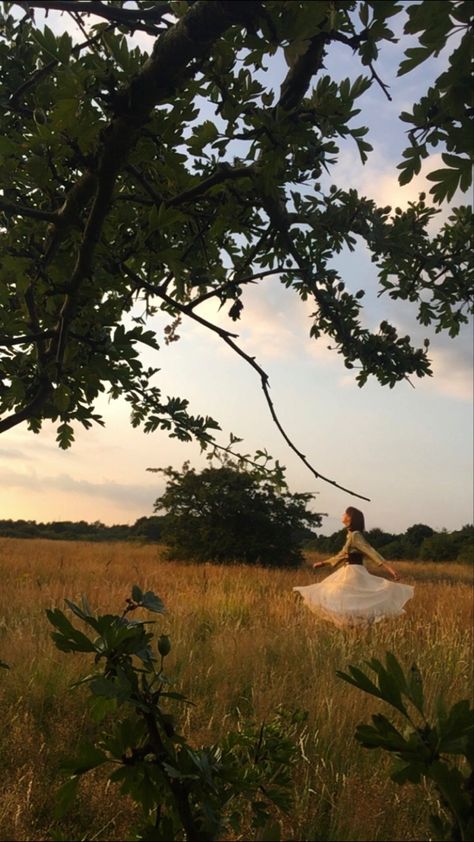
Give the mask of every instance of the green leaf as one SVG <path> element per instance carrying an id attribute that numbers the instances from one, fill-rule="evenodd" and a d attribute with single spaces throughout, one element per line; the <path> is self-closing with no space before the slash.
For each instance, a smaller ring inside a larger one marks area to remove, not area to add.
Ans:
<path id="1" fill-rule="evenodd" d="M 275 820 L 269 820 L 265 825 L 263 829 L 259 834 L 257 838 L 258 838 L 259 842 L 280 842 L 281 838 L 281 823 Z"/>
<path id="2" fill-rule="evenodd" d="M 147 591 L 142 597 L 141 602 L 142 606 L 148 610 L 155 613 L 165 613 L 165 608 L 164 604 L 161 599 L 157 596 L 151 591 Z"/>
<path id="3" fill-rule="evenodd" d="M 359 16 L 362 23 L 364 27 L 367 27 L 369 20 L 369 5 L 365 2 L 359 2 Z"/>
<path id="4" fill-rule="evenodd" d="M 432 50 L 427 47 L 417 47 L 415 48 L 409 48 L 405 51 L 406 59 L 401 62 L 396 76 L 402 76 L 409 72 L 422 63 L 432 54 Z"/>
<path id="5" fill-rule="evenodd" d="M 95 695 L 108 699 L 119 699 L 123 701 L 129 697 L 131 688 L 130 685 L 125 687 L 121 686 L 112 679 L 108 679 L 103 676 L 99 676 L 90 682 L 90 687 L 92 692 Z"/>
<path id="6" fill-rule="evenodd" d="M 201 149 L 208 144 L 214 142 L 217 138 L 219 133 L 215 124 L 210 120 L 206 120 L 203 124 L 198 127 L 193 129 L 193 134 L 187 143 L 194 149 Z"/>
<path id="7" fill-rule="evenodd" d="M 445 200 L 450 201 L 458 188 L 460 179 L 460 174 L 458 170 L 444 168 L 433 171 L 426 175 L 428 180 L 437 182 L 438 183 L 429 190 L 433 196 L 436 203 L 440 204 Z"/>
<path id="8" fill-rule="evenodd" d="M 60 633 L 52 633 L 53 639 L 59 649 L 66 652 L 70 651 L 95 652 L 96 649 L 93 643 L 82 633 L 74 628 L 70 622 L 59 609 L 48 610 L 46 612 L 49 622 L 58 629 Z"/>
<path id="9" fill-rule="evenodd" d="M 66 423 L 62 423 L 57 429 L 57 434 L 56 439 L 61 449 L 68 449 L 71 445 L 74 440 L 74 431 L 71 425 Z"/>
<path id="10" fill-rule="evenodd" d="M 395 782 L 401 785 L 407 783 L 411 783 L 415 784 L 420 783 L 426 771 L 426 767 L 422 764 L 415 761 L 406 762 L 405 760 L 400 760 L 395 762 L 394 768 L 389 777 Z"/>
<path id="11" fill-rule="evenodd" d="M 141 604 L 143 597 L 143 593 L 141 589 L 138 585 L 133 585 L 132 590 L 132 597 L 133 601 L 139 604 Z"/>
<path id="12" fill-rule="evenodd" d="M 55 802 L 54 817 L 58 819 L 62 819 L 69 809 L 77 793 L 80 778 L 76 776 L 73 776 L 60 787 L 56 795 Z"/>
<path id="13" fill-rule="evenodd" d="M 401 693 L 406 693 L 408 687 L 405 675 L 401 666 L 395 655 L 387 650 L 386 655 L 386 661 L 387 669 L 393 677 Z"/>
<path id="14" fill-rule="evenodd" d="M 91 718 L 95 722 L 100 723 L 110 714 L 116 711 L 116 699 L 106 698 L 102 696 L 96 696 L 94 695 L 89 697 L 87 701 L 90 711 Z"/>
<path id="15" fill-rule="evenodd" d="M 406 687 L 406 683 L 400 667 L 396 661 L 398 669 L 395 666 L 395 672 L 385 669 L 382 664 L 374 659 L 376 666 L 377 675 L 382 698 L 407 716 L 407 710 L 401 699 L 401 694 Z M 400 671 L 403 679 L 400 687 Z M 394 665 L 392 661 L 392 671 Z"/>
<path id="16" fill-rule="evenodd" d="M 59 49 L 59 42 L 56 38 L 52 30 L 46 25 L 42 33 L 39 29 L 32 29 L 32 37 L 46 54 L 50 58 L 58 59 Z"/>
<path id="17" fill-rule="evenodd" d="M 470 707 L 468 700 L 462 700 L 454 704 L 448 713 L 439 710 L 438 718 L 439 742 L 439 751 L 442 752 L 467 755 L 468 751 L 469 740 L 473 740 L 474 730 L 474 712 Z"/>
<path id="18" fill-rule="evenodd" d="M 350 676 L 340 671 L 336 671 L 336 675 L 356 687 L 378 698 L 382 698 L 381 692 L 373 682 L 359 669 L 350 665 L 349 666 Z"/>
<path id="19" fill-rule="evenodd" d="M 424 706 L 423 682 L 421 674 L 415 662 L 411 667 L 408 681 L 409 697 L 419 711 L 423 716 Z"/>
<path id="20" fill-rule="evenodd" d="M 75 776 L 79 776 L 99 766 L 108 761 L 107 755 L 101 750 L 90 744 L 86 744 L 80 747 L 79 754 L 76 758 L 66 760 L 61 763 L 61 770 L 68 772 Z"/>
<path id="21" fill-rule="evenodd" d="M 65 602 L 73 613 L 89 625 L 96 631 L 100 633 L 100 625 L 96 619 L 89 613 L 86 613 L 91 610 L 88 605 L 85 597 L 82 597 L 85 603 L 86 611 L 83 610 L 77 605 L 66 598 Z"/>
<path id="22" fill-rule="evenodd" d="M 402 735 L 389 721 L 386 717 L 381 714 L 376 714 L 372 716 L 373 726 L 361 724 L 357 726 L 355 736 L 358 741 L 367 748 L 383 748 L 388 751 L 397 752 L 402 752 L 407 748 L 408 744 Z"/>

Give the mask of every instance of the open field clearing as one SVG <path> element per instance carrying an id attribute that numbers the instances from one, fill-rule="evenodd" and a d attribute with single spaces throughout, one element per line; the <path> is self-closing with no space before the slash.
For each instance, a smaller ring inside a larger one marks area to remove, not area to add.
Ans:
<path id="1" fill-rule="evenodd" d="M 98 544 L 0 539 L 0 658 L 12 668 L 0 674 L 0 840 L 124 840 L 134 820 L 134 807 L 106 783 L 103 773 L 86 776 L 73 809 L 61 823 L 53 818 L 54 796 L 61 780 L 58 770 L 62 756 L 74 754 L 82 738 L 93 735 L 97 726 L 89 717 L 86 689 L 69 690 L 69 685 L 91 669 L 88 657 L 61 653 L 53 645 L 44 609 L 64 606 L 65 597 L 76 601 L 86 593 L 93 610 L 119 612 L 134 583 L 156 592 L 165 602 L 167 615 L 158 618 L 157 630 L 170 636 L 173 648 L 167 660 L 167 673 L 176 678 L 176 687 L 196 704 L 184 710 L 181 730 L 194 745 L 214 743 L 243 717 L 263 721 L 280 705 L 307 710 L 309 715 L 300 740 L 301 756 L 295 772 L 294 811 L 282 820 L 285 840 L 429 840 L 428 817 L 436 802 L 432 789 L 392 784 L 388 777 L 391 761 L 387 756 L 360 748 L 353 738 L 356 725 L 381 710 L 392 719 L 392 710 L 337 678 L 335 672 L 391 650 L 406 667 L 416 662 L 424 678 L 429 711 L 441 693 L 449 704 L 472 693 L 472 632 L 473 620 L 472 567 L 455 563 L 395 562 L 403 581 L 415 585 L 415 598 L 408 603 L 406 617 L 382 623 L 364 632 L 341 631 L 315 618 L 299 602 L 291 587 L 322 579 L 328 572 L 192 565 L 163 561 L 161 547 L 124 544 Z"/>

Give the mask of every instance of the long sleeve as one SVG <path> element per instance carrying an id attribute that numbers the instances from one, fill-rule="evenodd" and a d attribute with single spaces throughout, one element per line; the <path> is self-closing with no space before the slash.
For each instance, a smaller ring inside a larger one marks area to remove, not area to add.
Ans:
<path id="1" fill-rule="evenodd" d="M 350 549 L 360 552 L 365 556 L 366 556 L 378 566 L 383 566 L 385 563 L 385 559 L 370 545 L 361 532 L 355 531 L 351 533 Z"/>
<path id="2" fill-rule="evenodd" d="M 350 545 L 351 541 L 351 537 L 350 532 L 341 551 L 334 556 L 329 558 L 324 561 L 325 565 L 329 565 L 334 567 L 343 562 L 347 560 Z"/>

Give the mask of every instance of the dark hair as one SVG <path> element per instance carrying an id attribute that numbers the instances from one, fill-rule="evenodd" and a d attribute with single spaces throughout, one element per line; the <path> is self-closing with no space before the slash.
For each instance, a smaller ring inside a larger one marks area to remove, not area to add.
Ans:
<path id="1" fill-rule="evenodd" d="M 355 507 L 350 506 L 346 510 L 346 514 L 349 515 L 351 521 L 348 527 L 348 531 L 359 531 L 363 532 L 365 528 L 365 521 L 363 513 Z"/>

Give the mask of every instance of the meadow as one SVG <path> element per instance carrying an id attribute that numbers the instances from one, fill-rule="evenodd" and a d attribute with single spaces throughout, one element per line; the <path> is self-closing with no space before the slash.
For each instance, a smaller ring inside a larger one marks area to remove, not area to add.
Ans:
<path id="1" fill-rule="evenodd" d="M 85 688 L 70 690 L 70 684 L 91 669 L 87 656 L 60 653 L 54 646 L 44 609 L 64 606 L 64 598 L 76 600 L 86 593 L 93 610 L 120 612 L 134 582 L 157 593 L 164 600 L 168 613 L 158 619 L 157 630 L 170 636 L 173 648 L 166 664 L 177 688 L 196 703 L 184 711 L 180 729 L 195 746 L 213 743 L 242 719 L 266 720 L 280 704 L 309 711 L 300 741 L 300 756 L 294 775 L 294 809 L 282 820 L 284 840 L 429 840 L 428 815 L 436 806 L 436 795 L 430 787 L 398 786 L 389 780 L 391 761 L 386 754 L 361 748 L 353 737 L 356 726 L 378 711 L 393 716 L 390 708 L 336 678 L 336 671 L 392 651 L 406 668 L 416 662 L 424 678 L 429 711 L 441 694 L 448 704 L 472 694 L 472 566 L 453 563 L 394 562 L 403 580 L 416 586 L 405 617 L 386 621 L 363 632 L 341 631 L 310 615 L 290 588 L 328 575 L 305 567 L 297 571 L 187 564 L 163 560 L 163 549 L 154 545 L 106 544 L 0 539 L 0 658 L 12 667 L 0 673 L 0 840 L 124 840 L 135 816 L 133 804 L 116 793 L 101 771 L 85 776 L 76 804 L 60 823 L 53 816 L 61 759 L 74 754 L 82 739 L 93 736 L 98 726 L 90 718 Z M 317 557 L 308 553 L 308 564 Z"/>

